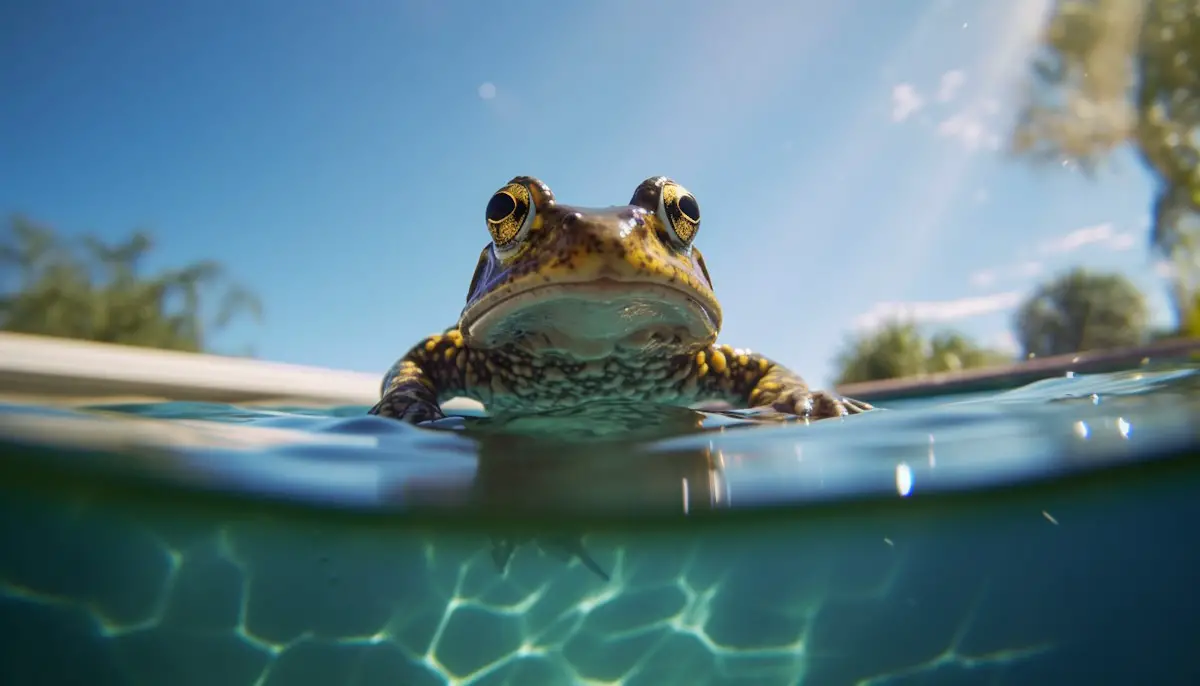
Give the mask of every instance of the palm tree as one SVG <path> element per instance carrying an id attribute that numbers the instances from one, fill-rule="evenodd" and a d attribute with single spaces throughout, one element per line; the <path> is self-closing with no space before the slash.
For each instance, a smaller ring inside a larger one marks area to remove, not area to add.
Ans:
<path id="1" fill-rule="evenodd" d="M 228 282 L 221 264 L 207 260 L 145 276 L 140 265 L 155 246 L 152 235 L 138 230 L 124 241 L 110 244 L 91 236 L 74 245 L 62 240 L 52 229 L 19 216 L 11 218 L 7 240 L 0 244 L 0 330 L 187 351 L 206 350 L 209 332 L 223 327 L 241 313 L 261 319 L 261 306 L 257 298 L 239 285 Z M 205 297 L 220 288 L 220 299 L 214 315 L 206 320 Z"/>
<path id="2" fill-rule="evenodd" d="M 1089 350 L 1129 346 L 1143 343 L 1148 335 L 1148 309 L 1144 297 L 1134 284 L 1121 274 L 1093 274 L 1082 268 L 1075 268 L 1042 285 L 1031 294 L 1017 310 L 1014 323 L 1018 340 L 1026 356 L 1048 356 Z"/>

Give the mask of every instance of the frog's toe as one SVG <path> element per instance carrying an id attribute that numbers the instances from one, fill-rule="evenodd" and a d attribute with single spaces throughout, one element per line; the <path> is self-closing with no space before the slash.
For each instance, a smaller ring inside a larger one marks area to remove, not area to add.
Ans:
<path id="1" fill-rule="evenodd" d="M 858 414 L 876 409 L 874 406 L 864 401 L 851 398 L 842 397 L 841 400 L 846 409 L 848 414 Z"/>
<path id="2" fill-rule="evenodd" d="M 849 398 L 845 398 L 832 392 L 821 390 L 810 391 L 806 390 L 784 395 L 772 406 L 775 410 L 795 415 L 811 420 L 817 420 L 857 414 L 874 409 L 870 404 Z"/>

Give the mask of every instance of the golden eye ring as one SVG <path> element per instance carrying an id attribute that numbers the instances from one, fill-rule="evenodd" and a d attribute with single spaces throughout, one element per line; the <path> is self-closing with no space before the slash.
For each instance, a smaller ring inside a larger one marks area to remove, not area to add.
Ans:
<path id="1" fill-rule="evenodd" d="M 658 219 L 666 228 L 676 243 L 681 247 L 691 246 L 700 227 L 700 209 L 695 197 L 680 185 L 669 181 L 662 184 L 657 211 Z"/>
<path id="2" fill-rule="evenodd" d="M 508 253 L 516 249 L 528 234 L 536 213 L 535 205 L 529 188 L 524 184 L 512 182 L 506 185 L 492 196 L 486 208 L 486 223 L 496 251 L 500 254 Z"/>

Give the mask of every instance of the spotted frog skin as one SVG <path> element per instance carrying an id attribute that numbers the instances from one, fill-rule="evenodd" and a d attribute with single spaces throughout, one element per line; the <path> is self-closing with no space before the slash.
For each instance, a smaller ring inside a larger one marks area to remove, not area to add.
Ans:
<path id="1" fill-rule="evenodd" d="M 535 412 L 577 406 L 598 400 L 691 406 L 721 402 L 741 408 L 769 408 L 813 421 L 872 410 L 870 405 L 825 391 L 810 390 L 801 377 L 761 354 L 715 343 L 723 318 L 702 253 L 693 245 L 701 223 L 698 202 L 687 190 L 667 177 L 652 177 L 638 185 L 628 205 L 598 210 L 558 205 L 549 187 L 533 177 L 516 177 L 492 196 L 485 213 L 491 241 L 481 252 L 457 326 L 419 342 L 392 366 L 383 379 L 381 399 L 369 412 L 414 423 L 443 418 L 440 402 L 457 396 L 477 399 L 492 413 Z"/>

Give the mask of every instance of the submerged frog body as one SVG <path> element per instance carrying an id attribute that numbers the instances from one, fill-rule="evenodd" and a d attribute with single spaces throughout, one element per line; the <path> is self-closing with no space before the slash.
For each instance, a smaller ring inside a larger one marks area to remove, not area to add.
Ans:
<path id="1" fill-rule="evenodd" d="M 719 401 L 737 407 L 764 407 L 814 420 L 863 412 L 872 406 L 825 391 L 810 390 L 801 377 L 763 355 L 715 343 L 723 317 L 703 256 L 693 245 L 701 223 L 698 201 L 680 185 L 665 177 L 649 178 L 637 187 L 628 205 L 598 210 L 558 205 L 549 187 L 533 177 L 516 177 L 492 196 L 485 213 L 491 241 L 481 252 L 457 326 L 419 342 L 392 366 L 382 382 L 382 397 L 370 413 L 415 423 L 443 417 L 439 403 L 453 397 L 475 398 L 492 413 L 533 412 L 576 406 L 596 400 L 691 406 Z"/>

